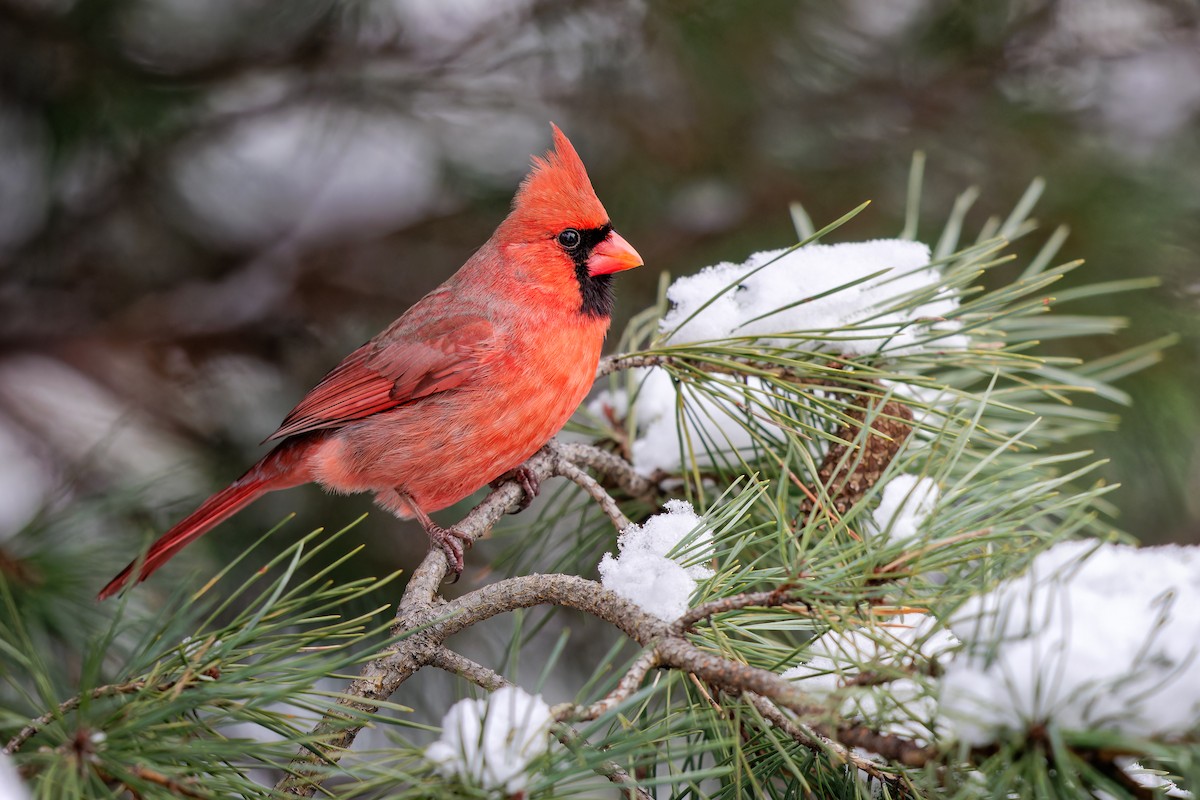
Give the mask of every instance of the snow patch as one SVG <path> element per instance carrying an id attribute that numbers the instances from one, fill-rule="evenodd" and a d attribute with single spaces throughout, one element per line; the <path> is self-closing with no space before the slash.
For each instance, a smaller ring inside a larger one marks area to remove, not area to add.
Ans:
<path id="1" fill-rule="evenodd" d="M 697 564 L 713 557 L 712 533 L 705 529 L 692 536 L 684 552 L 671 555 L 680 549 L 680 543 L 704 523 L 687 501 L 671 500 L 664 507 L 666 512 L 653 516 L 644 525 L 633 525 L 623 531 L 618 539 L 618 557 L 606 552 L 598 567 L 603 586 L 665 621 L 673 621 L 685 613 L 699 581 L 711 578 L 715 574 L 710 568 Z"/>
<path id="2" fill-rule="evenodd" d="M 959 643 L 952 633 L 938 625 L 938 620 L 929 615 L 908 612 L 859 629 L 826 633 L 809 644 L 807 662 L 784 671 L 781 677 L 801 682 L 801 688 L 812 695 L 829 698 L 836 693 L 836 712 L 843 717 L 865 720 L 882 732 L 902 736 L 921 742 L 928 741 L 934 734 L 937 706 L 936 699 L 914 678 L 898 678 L 883 685 L 855 685 L 851 680 L 865 670 L 887 672 L 912 665 L 921 667 L 933 659 L 948 655 Z"/>
<path id="3" fill-rule="evenodd" d="M 831 349 L 840 354 L 863 355 L 885 349 L 891 355 L 920 352 L 925 349 L 963 349 L 967 344 L 966 337 L 953 333 L 958 324 L 939 321 L 958 308 L 958 299 L 937 288 L 942 279 L 938 269 L 929 266 L 930 252 L 925 244 L 904 240 L 878 240 L 865 242 L 809 246 L 755 253 L 741 264 L 724 262 L 673 282 L 666 293 L 672 307 L 661 322 L 662 331 L 673 331 L 668 341 L 675 344 L 758 335 L 773 343 L 803 349 Z M 928 289 L 931 297 L 916 307 L 880 314 L 902 296 Z M 836 330 L 835 335 L 807 341 L 771 337 L 794 332 L 820 334 Z M 919 341 L 940 330 L 946 335 L 925 345 Z M 854 286 L 838 289 L 882 270 L 886 272 Z"/>
<path id="4" fill-rule="evenodd" d="M 637 383 L 636 418 L 638 433 L 632 444 L 632 463 L 638 472 L 648 477 L 658 471 L 677 472 L 683 463 L 694 458 L 699 466 L 706 467 L 725 458 L 736 462 L 739 454 L 748 455 L 755 446 L 748 425 L 768 436 L 775 435 L 782 440 L 782 433 L 777 426 L 763 419 L 761 413 L 752 416 L 746 395 L 753 392 L 758 403 L 770 399 L 770 390 L 760 381 L 751 379 L 738 388 L 712 386 L 722 399 L 716 400 L 698 392 L 686 394 L 689 413 L 685 421 L 693 448 L 682 445 L 676 423 L 677 391 L 669 374 L 659 367 L 633 371 L 633 378 Z M 606 408 L 619 420 L 629 414 L 629 401 L 626 393 L 606 391 L 600 393 L 589 405 L 589 412 L 601 418 L 607 418 Z"/>
<path id="5" fill-rule="evenodd" d="M 872 515 L 874 526 L 880 534 L 895 542 L 900 543 L 915 538 L 921 526 L 933 511 L 940 497 L 940 489 L 934 479 L 908 474 L 900 474 L 890 479 L 883 488 L 881 502 Z"/>
<path id="6" fill-rule="evenodd" d="M 942 713 L 961 739 L 976 746 L 995 741 L 1006 732 L 1043 724 L 1074 730 L 1111 730 L 1138 737 L 1181 735 L 1193 730 L 1200 708 L 1200 561 L 1200 548 L 1176 546 L 1141 548 L 1088 541 L 1059 543 L 1039 556 L 1025 575 L 1005 583 L 993 591 L 971 599 L 949 620 L 952 629 L 969 647 L 947 668 L 942 685 Z"/>
<path id="7" fill-rule="evenodd" d="M 29 800 L 30 794 L 21 780 L 16 767 L 9 756 L 0 752 L 0 800 Z"/>
<path id="8" fill-rule="evenodd" d="M 548 705 L 538 696 L 531 695 L 518 687 L 503 687 L 486 699 L 463 699 L 452 706 L 442 719 L 442 737 L 425 750 L 426 759 L 435 764 L 439 773 L 447 779 L 457 778 L 466 784 L 489 791 L 494 796 L 508 797 L 523 793 L 528 785 L 527 766 L 549 751 L 549 730 L 554 721 Z"/>

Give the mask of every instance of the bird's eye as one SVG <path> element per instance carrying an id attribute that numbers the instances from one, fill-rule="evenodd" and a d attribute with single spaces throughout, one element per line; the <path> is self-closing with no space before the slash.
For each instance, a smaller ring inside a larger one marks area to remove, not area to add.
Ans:
<path id="1" fill-rule="evenodd" d="M 574 229 L 567 229 L 558 234 L 557 239 L 560 245 L 569 250 L 573 250 L 579 246 L 582 240 L 580 233 Z"/>

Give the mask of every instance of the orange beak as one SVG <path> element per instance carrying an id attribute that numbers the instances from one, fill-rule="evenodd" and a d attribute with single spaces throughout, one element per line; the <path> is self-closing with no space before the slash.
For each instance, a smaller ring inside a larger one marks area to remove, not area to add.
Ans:
<path id="1" fill-rule="evenodd" d="M 587 262 L 588 271 L 590 276 L 609 274 L 638 267 L 643 265 L 643 260 L 634 248 L 613 229 L 605 239 L 592 248 L 590 256 Z"/>

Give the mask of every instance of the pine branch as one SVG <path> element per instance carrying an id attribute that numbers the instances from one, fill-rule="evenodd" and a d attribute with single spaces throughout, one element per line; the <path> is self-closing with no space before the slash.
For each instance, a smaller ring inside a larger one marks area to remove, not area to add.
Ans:
<path id="1" fill-rule="evenodd" d="M 653 669 L 662 665 L 661 658 L 657 648 L 646 648 L 620 678 L 615 688 L 604 697 L 582 709 L 569 704 L 557 712 L 557 716 L 579 720 L 591 720 L 599 718 L 618 707 L 629 699 L 640 687 L 647 674 Z"/>
<path id="2" fill-rule="evenodd" d="M 358 679 L 350 684 L 337 708 L 331 709 L 314 729 L 312 738 L 321 746 L 302 750 L 293 761 L 289 775 L 277 784 L 277 790 L 301 796 L 310 796 L 327 776 L 324 770 L 313 769 L 320 763 L 336 763 L 348 749 L 362 727 L 346 710 L 362 715 L 371 714 L 419 669 L 440 662 L 464 670 L 482 682 L 493 683 L 497 679 L 447 655 L 443 643 L 451 636 L 499 614 L 543 604 L 576 609 L 610 623 L 653 654 L 641 657 L 630 673 L 643 675 L 655 664 L 680 670 L 732 694 L 751 691 L 801 715 L 824 716 L 828 710 L 781 676 L 699 648 L 682 636 L 681 627 L 656 618 L 592 580 L 570 575 L 554 574 L 516 577 L 490 584 L 448 602 L 435 595 L 437 584 L 446 574 L 447 565 L 441 551 L 431 551 L 415 572 L 400 603 L 393 632 L 406 637 L 390 652 L 365 664 Z M 518 501 L 521 490 L 514 481 L 498 487 L 456 527 L 476 539 L 485 534 L 509 506 Z M 551 443 L 523 465 L 539 480 L 569 472 L 575 456 L 585 463 L 594 453 Z M 788 593 L 779 593 L 774 598 L 749 597 L 755 603 L 786 603 Z M 623 682 L 614 702 L 635 687 L 631 679 Z M 583 719 L 596 709 L 586 709 L 566 716 Z"/>
<path id="3" fill-rule="evenodd" d="M 55 709 L 34 719 L 9 740 L 0 753 L 10 757 L 42 729 L 56 719 L 79 707 L 85 695 L 75 695 L 59 704 Z M 115 696 L 139 693 L 153 685 L 143 678 L 123 683 L 98 687 L 87 693 L 86 697 L 92 700 Z M 161 692 L 184 689 L 197 677 L 190 672 L 180 679 L 154 684 L 154 690 Z M 211 670 L 207 677 L 217 677 Z"/>
<path id="4" fill-rule="evenodd" d="M 681 632 L 686 631 L 699 622 L 715 615 L 753 607 L 769 608 L 786 605 L 798 601 L 802 602 L 802 597 L 793 587 L 787 586 L 768 591 L 747 593 L 722 598 L 691 608 L 673 624 L 675 629 Z"/>
<path id="5" fill-rule="evenodd" d="M 323 661 L 327 650 L 372 641 L 363 618 L 332 624 L 339 601 L 360 595 L 328 580 L 328 568 L 291 586 L 293 574 L 328 542 L 291 548 L 266 566 L 285 572 L 256 599 L 226 595 L 200 630 L 236 643 L 204 662 L 160 648 L 176 631 L 160 628 L 137 666 L 54 707 L 50 685 L 12 683 L 40 715 L 30 720 L 3 718 L 25 770 L 51 749 L 25 746 L 62 735 L 55 721 L 75 711 L 77 731 L 107 734 L 92 772 L 146 797 L 235 790 L 244 797 L 270 793 L 244 774 L 245 764 L 286 769 L 275 790 L 300 797 L 326 791 L 362 727 L 393 721 L 379 711 L 398 708 L 390 699 L 417 671 L 433 666 L 491 692 L 510 685 L 504 674 L 447 648 L 449 638 L 505 613 L 537 607 L 579 611 L 623 633 L 572 702 L 553 707 L 554 733 L 576 758 L 552 758 L 529 792 L 600 774 L 639 800 L 652 796 L 643 787 L 678 780 L 673 794 L 701 793 L 698 781 L 716 776 L 724 793 L 770 794 L 776 784 L 817 796 L 860 795 L 859 769 L 895 796 L 953 795 L 957 778 L 976 768 L 1005 795 L 1040 783 L 1137 792 L 1116 754 L 1147 755 L 1160 764 L 1182 761 L 1178 742 L 1139 742 L 1032 728 L 1006 746 L 946 749 L 919 702 L 932 700 L 938 661 L 874 622 L 880 614 L 923 612 L 936 621 L 971 595 L 1020 570 L 1043 546 L 1080 533 L 1111 533 L 1101 524 L 1107 486 L 1071 487 L 1094 466 L 1086 453 L 1061 453 L 1058 444 L 1111 423 L 1109 416 L 1067 404 L 1072 392 L 1122 400 L 1109 383 L 1152 361 L 1159 343 L 1086 365 L 1036 353 L 1036 340 L 1104 331 L 1112 321 L 1047 315 L 1047 289 L 1076 265 L 1049 266 L 1052 255 L 1040 254 L 1019 281 L 987 292 L 972 285 L 980 272 L 1003 262 L 991 233 L 963 251 L 939 244 L 937 283 L 887 300 L 890 309 L 916 309 L 935 295 L 956 298 L 947 326 L 969 335 L 970 345 L 939 350 L 935 330 L 912 351 L 885 342 L 866 356 L 840 358 L 839 341 L 881 339 L 876 316 L 841 330 L 809 330 L 680 345 L 655 336 L 661 309 L 645 312 L 627 330 L 621 344 L 633 353 L 603 359 L 597 373 L 624 390 L 628 416 L 604 412 L 595 438 L 607 437 L 631 460 L 639 445 L 679 441 L 679 462 L 665 461 L 649 479 L 618 454 L 589 444 L 552 442 L 523 465 L 535 481 L 562 476 L 573 484 L 553 492 L 514 550 L 512 577 L 447 600 L 441 591 L 448 569 L 441 552 L 431 552 L 414 571 L 391 620 L 389 644 Z M 717 572 L 691 595 L 694 606 L 673 621 L 661 619 L 583 575 L 633 518 L 681 494 L 704 516 L 705 564 Z M 385 765 L 355 758 L 355 769 L 408 796 L 432 790 L 422 750 L 399 737 L 396 756 Z M 936 511 L 895 536 L 881 509 L 898 508 L 889 481 L 902 474 L 910 483 L 935 484 Z M 471 542 L 485 536 L 526 494 L 519 481 L 504 481 L 454 526 Z M 244 756 L 222 737 L 219 726 L 247 721 L 267 727 L 285 743 Z M 188 731 L 143 763 L 141 715 Z M 637 417 L 641 379 L 616 373 L 650 366 L 661 390 L 648 407 L 667 424 L 650 437 L 651 411 Z M 16 612 L 0 616 L 0 634 L 19 675 L 36 671 L 20 661 L 27 641 Z M 516 614 L 512 664 L 544 622 L 527 629 Z M 358 671 L 343 693 L 315 691 L 316 680 Z M 220 664 L 226 680 L 200 685 L 193 671 Z M 869 641 L 869 648 L 822 649 L 837 637 Z M 808 662 L 811 676 L 785 681 L 778 671 Z M 207 628 L 231 609 L 237 620 L 218 635 Z M 1002 225 L 1011 234 L 1027 229 L 1024 210 Z M 89 717 L 87 699 L 111 698 Z M 11 574 L 0 552 L 0 590 Z M 613 672 L 632 642 L 641 649 Z M 271 702 L 287 702 L 287 710 L 271 716 Z M 793 308 L 841 289 L 790 303 Z M 916 328 L 934 319 L 912 314 Z M 375 790 L 366 780 L 353 793 Z"/>
<path id="6" fill-rule="evenodd" d="M 789 717 L 777 706 L 769 700 L 752 692 L 746 692 L 741 696 L 775 727 L 798 743 L 817 753 L 830 752 L 840 759 L 890 787 L 901 797 L 910 797 L 914 795 L 912 789 L 902 778 L 884 771 L 874 762 L 857 754 L 853 749 L 854 742 L 829 737 L 822 725 L 803 726 Z"/>

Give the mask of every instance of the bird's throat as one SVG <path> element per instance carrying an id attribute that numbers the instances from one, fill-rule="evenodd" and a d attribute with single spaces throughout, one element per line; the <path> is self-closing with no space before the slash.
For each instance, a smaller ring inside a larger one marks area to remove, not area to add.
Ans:
<path id="1" fill-rule="evenodd" d="M 580 312 L 586 316 L 601 318 L 609 318 L 612 314 L 614 303 L 614 295 L 612 285 L 612 274 L 606 274 L 591 276 L 588 271 L 586 263 L 576 265 L 576 277 L 580 287 L 581 297 Z"/>

